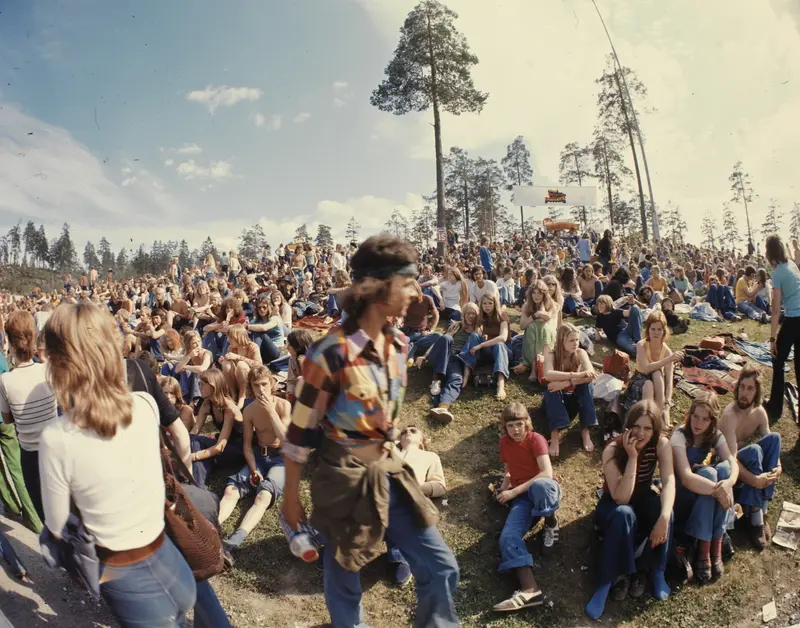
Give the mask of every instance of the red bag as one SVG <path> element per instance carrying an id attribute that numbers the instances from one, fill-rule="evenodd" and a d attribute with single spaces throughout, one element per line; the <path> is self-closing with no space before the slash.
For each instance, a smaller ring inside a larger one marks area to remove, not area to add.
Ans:
<path id="1" fill-rule="evenodd" d="M 628 354 L 616 349 L 613 354 L 608 355 L 604 358 L 603 365 L 603 372 L 611 375 L 626 382 L 630 376 L 630 358 Z"/>
<path id="2" fill-rule="evenodd" d="M 725 346 L 725 342 L 723 338 L 718 336 L 712 337 L 706 337 L 701 340 L 699 346 L 703 348 L 711 349 L 717 351 L 723 350 Z"/>

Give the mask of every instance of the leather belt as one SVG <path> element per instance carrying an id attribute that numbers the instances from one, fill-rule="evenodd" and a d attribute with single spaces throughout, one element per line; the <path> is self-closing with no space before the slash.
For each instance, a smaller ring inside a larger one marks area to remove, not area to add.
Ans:
<path id="1" fill-rule="evenodd" d="M 165 536 L 163 530 L 154 541 L 143 547 L 119 551 L 110 550 L 96 545 L 96 552 L 100 561 L 107 566 L 114 566 L 119 567 L 132 565 L 148 558 L 161 548 L 164 542 Z"/>

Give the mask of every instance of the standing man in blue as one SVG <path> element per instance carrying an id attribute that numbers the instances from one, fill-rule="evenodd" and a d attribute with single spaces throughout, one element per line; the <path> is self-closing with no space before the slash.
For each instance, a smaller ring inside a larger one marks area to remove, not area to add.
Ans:
<path id="1" fill-rule="evenodd" d="M 491 253 L 488 248 L 489 240 L 485 235 L 480 241 L 481 246 L 480 249 L 480 259 L 481 265 L 485 271 L 488 278 L 494 280 L 495 278 L 493 272 L 493 261 Z"/>
<path id="2" fill-rule="evenodd" d="M 456 628 L 459 624 L 453 599 L 459 579 L 457 562 L 436 527 L 439 513 L 419 485 L 412 470 L 394 449 L 397 422 L 406 386 L 407 338 L 388 323 L 389 319 L 405 315 L 415 290 L 417 252 L 410 244 L 396 237 L 383 235 L 370 238 L 361 245 L 351 260 L 353 283 L 340 304 L 347 317 L 343 324 L 314 345 L 307 354 L 284 447 L 286 477 L 282 511 L 287 524 L 295 529 L 306 516 L 298 494 L 302 469 L 312 449 L 316 449 L 316 461 L 311 480 L 312 524 L 325 538 L 324 565 L 324 593 L 333 628 L 366 628 L 361 601 L 360 569 L 383 552 L 384 537 L 403 554 L 417 583 L 416 628 Z"/>
<path id="3" fill-rule="evenodd" d="M 582 263 L 586 264 L 590 262 L 591 254 L 591 242 L 587 233 L 583 233 L 582 237 L 578 241 L 577 246 L 580 258 Z"/>

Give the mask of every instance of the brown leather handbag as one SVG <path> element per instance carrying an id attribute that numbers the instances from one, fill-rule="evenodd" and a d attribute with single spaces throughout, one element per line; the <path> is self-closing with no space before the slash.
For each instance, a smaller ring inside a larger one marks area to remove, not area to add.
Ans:
<path id="1" fill-rule="evenodd" d="M 165 507 L 165 530 L 169 537 L 177 547 L 189 565 L 197 581 L 202 581 L 222 572 L 224 565 L 222 544 L 219 528 L 205 517 L 192 502 L 175 475 L 171 444 L 162 434 L 162 458 L 166 490 Z M 193 478 L 179 457 L 175 456 L 181 474 L 188 478 Z M 192 479 L 190 485 L 205 491 L 197 486 Z"/>

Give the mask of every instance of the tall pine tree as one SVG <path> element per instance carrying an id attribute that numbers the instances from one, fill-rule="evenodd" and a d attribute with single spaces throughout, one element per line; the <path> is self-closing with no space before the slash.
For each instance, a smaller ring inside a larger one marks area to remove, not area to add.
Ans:
<path id="1" fill-rule="evenodd" d="M 501 163 L 507 182 L 506 189 L 510 191 L 516 186 L 530 185 L 532 181 L 533 171 L 530 161 L 530 152 L 524 142 L 524 138 L 520 134 L 507 148 L 506 156 L 502 158 Z M 520 229 L 524 235 L 524 208 L 520 205 Z"/>

